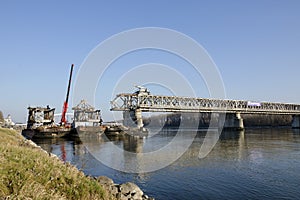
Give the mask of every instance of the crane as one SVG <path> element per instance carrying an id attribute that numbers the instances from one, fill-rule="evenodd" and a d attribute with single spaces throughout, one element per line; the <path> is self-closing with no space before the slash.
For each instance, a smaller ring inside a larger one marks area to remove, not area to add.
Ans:
<path id="1" fill-rule="evenodd" d="M 70 91 L 71 81 L 73 70 L 74 64 L 72 64 L 71 67 L 69 79 L 67 91 L 66 99 L 63 105 L 62 115 L 61 117 L 61 121 L 60 123 L 61 125 L 65 125 L 67 123 L 66 116 L 68 105 L 69 93 Z"/>

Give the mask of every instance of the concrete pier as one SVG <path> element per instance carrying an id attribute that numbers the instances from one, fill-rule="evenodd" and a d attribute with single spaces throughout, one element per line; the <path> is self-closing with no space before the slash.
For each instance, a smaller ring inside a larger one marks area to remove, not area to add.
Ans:
<path id="1" fill-rule="evenodd" d="M 127 127 L 136 127 L 135 121 L 136 121 L 135 111 L 133 110 L 129 111 L 124 111 L 123 114 L 123 125 Z"/>
<path id="2" fill-rule="evenodd" d="M 293 115 L 292 128 L 295 128 L 299 129 L 300 127 L 300 115 Z"/>
<path id="3" fill-rule="evenodd" d="M 136 109 L 135 112 L 135 114 L 137 126 L 139 129 L 143 128 L 144 124 L 143 125 L 142 112 L 140 109 Z"/>
<path id="4" fill-rule="evenodd" d="M 225 119 L 224 125 L 223 128 L 225 129 L 242 130 L 244 129 L 243 118 L 242 120 L 241 113 L 239 112 L 235 113 L 227 113 Z"/>
<path id="5" fill-rule="evenodd" d="M 140 109 L 135 109 L 137 110 L 125 111 L 123 113 L 123 124 L 128 127 L 136 127 L 140 129 L 141 128 L 143 128 L 144 124 L 143 125 L 142 112 Z"/>

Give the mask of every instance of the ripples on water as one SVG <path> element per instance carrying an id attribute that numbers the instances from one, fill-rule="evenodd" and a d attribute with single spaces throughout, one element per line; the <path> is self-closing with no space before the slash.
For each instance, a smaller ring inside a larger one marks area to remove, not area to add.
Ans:
<path id="1" fill-rule="evenodd" d="M 202 159 L 198 158 L 199 151 L 207 131 L 202 131 L 198 132 L 190 148 L 176 161 L 167 167 L 153 172 L 134 174 L 121 172 L 110 168 L 102 164 L 93 157 L 88 151 L 85 145 L 90 149 L 94 147 L 94 153 L 98 151 L 102 153 L 108 157 L 110 162 L 114 162 L 119 161 L 127 167 L 135 168 L 143 163 L 138 163 L 139 159 L 130 157 L 123 156 L 119 158 L 112 155 L 111 144 L 131 152 L 149 152 L 157 150 L 169 143 L 176 134 L 176 131 L 165 130 L 147 138 L 142 139 L 136 138 L 128 138 L 124 140 L 116 138 L 109 141 L 101 139 L 100 141 L 94 140 L 83 142 L 58 139 L 54 140 L 44 140 L 34 141 L 46 150 L 53 153 L 75 165 L 89 175 L 96 176 L 105 175 L 113 178 L 116 183 L 120 183 L 130 181 L 137 183 L 146 193 L 158 199 L 300 199 L 300 172 L 300 135 L 299 131 L 288 129 L 248 129 L 241 132 L 228 131 L 222 133 L 218 142 L 214 148 L 206 158 Z M 184 137 L 189 137 L 193 133 L 190 131 L 185 131 Z M 169 155 L 161 155 L 161 159 Z"/>

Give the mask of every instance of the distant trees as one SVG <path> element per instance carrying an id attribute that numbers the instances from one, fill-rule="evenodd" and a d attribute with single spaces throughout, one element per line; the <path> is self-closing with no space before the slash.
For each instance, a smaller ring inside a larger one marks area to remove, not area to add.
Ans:
<path id="1" fill-rule="evenodd" d="M 273 127 L 280 126 L 290 126 L 292 123 L 292 115 L 276 115 L 268 114 L 264 115 L 254 114 L 245 114 L 241 116 L 244 120 L 244 126 L 246 127 L 265 126 L 275 126 Z"/>
<path id="2" fill-rule="evenodd" d="M 215 120 L 210 113 L 205 113 L 195 114 L 191 113 L 181 116 L 181 114 L 171 113 L 173 114 L 165 114 L 148 117 L 143 119 L 145 126 L 162 127 L 178 127 L 181 125 L 190 125 L 194 126 L 195 124 L 199 124 L 199 127 L 202 128 L 209 127 L 211 120 Z M 282 126 L 291 126 L 292 122 L 292 115 L 274 115 L 268 114 L 270 115 L 254 114 L 243 114 L 242 116 L 244 123 L 244 127 L 266 127 L 271 126 L 275 127 Z M 216 121 L 212 121 L 212 123 L 216 123 Z"/>

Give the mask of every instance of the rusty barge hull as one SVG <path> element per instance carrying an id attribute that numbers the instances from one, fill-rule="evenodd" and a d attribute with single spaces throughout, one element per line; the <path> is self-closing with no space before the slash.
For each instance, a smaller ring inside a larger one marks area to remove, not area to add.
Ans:
<path id="1" fill-rule="evenodd" d="M 37 129 L 24 129 L 22 132 L 22 134 L 25 138 L 30 139 L 35 139 L 40 138 L 38 139 L 45 138 L 53 138 L 66 137 L 70 134 L 71 130 L 71 128 L 61 127 L 54 127 L 56 128 L 41 129 L 43 130 Z"/>
<path id="2" fill-rule="evenodd" d="M 72 129 L 71 133 L 70 131 L 70 136 L 73 137 L 80 137 L 78 138 L 85 137 L 97 137 L 101 136 L 104 132 L 104 128 L 101 126 L 79 126 L 77 127 Z"/>

